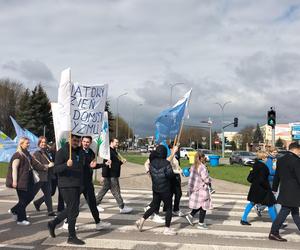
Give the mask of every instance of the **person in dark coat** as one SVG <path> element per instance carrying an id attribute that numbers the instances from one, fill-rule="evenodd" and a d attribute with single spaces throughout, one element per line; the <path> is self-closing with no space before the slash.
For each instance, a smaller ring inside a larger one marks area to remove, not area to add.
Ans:
<path id="1" fill-rule="evenodd" d="M 84 157 L 83 152 L 80 147 L 80 137 L 72 134 L 71 139 L 71 159 L 68 158 L 70 157 L 69 142 L 57 152 L 55 160 L 54 172 L 58 174 L 58 186 L 62 195 L 63 199 L 66 204 L 66 208 L 53 220 L 48 223 L 48 227 L 51 237 L 55 238 L 55 227 L 67 218 L 68 223 L 68 227 L 69 235 L 67 242 L 70 244 L 81 245 L 85 244 L 85 242 L 77 238 L 75 228 L 76 220 L 78 216 L 79 212 L 80 194 L 83 188 L 83 177 Z"/>
<path id="2" fill-rule="evenodd" d="M 269 240 L 284 241 L 288 241 L 279 235 L 279 230 L 282 226 L 288 215 L 291 213 L 293 219 L 300 232 L 300 219 L 299 215 L 300 199 L 300 145 L 296 142 L 292 142 L 289 147 L 289 152 L 282 157 L 278 159 L 277 164 L 276 172 L 274 177 L 272 191 L 277 192 L 279 187 L 278 203 L 282 205 L 281 209 L 277 217 L 273 222 L 269 236 Z"/>
<path id="3" fill-rule="evenodd" d="M 102 176 L 104 179 L 103 187 L 102 188 L 98 193 L 96 197 L 97 203 L 98 204 L 100 204 L 102 200 L 106 193 L 110 190 L 117 202 L 120 210 L 121 215 L 122 214 L 126 214 L 131 213 L 133 209 L 131 207 L 125 206 L 121 193 L 119 181 L 120 174 L 121 170 L 121 166 L 125 163 L 126 163 L 126 160 L 121 157 L 117 151 L 118 147 L 119 147 L 119 143 L 118 139 L 114 138 L 111 138 L 110 143 L 110 156 L 111 164 L 109 165 L 104 165 L 102 169 Z M 99 211 L 104 211 L 103 207 L 98 206 Z M 105 159 L 104 164 L 106 161 Z"/>
<path id="4" fill-rule="evenodd" d="M 108 165 L 112 162 L 108 161 L 105 163 L 101 164 L 97 164 L 96 162 L 96 158 L 95 154 L 91 148 L 90 147 L 90 146 L 92 142 L 92 137 L 90 136 L 83 136 L 81 141 L 82 149 L 84 155 L 85 161 L 84 159 L 83 177 L 84 175 L 83 182 L 83 188 L 82 192 L 88 204 L 90 210 L 94 219 L 96 226 L 96 230 L 106 229 L 110 227 L 112 223 L 105 222 L 100 220 L 99 212 L 97 208 L 95 193 L 93 181 L 93 169 L 97 169 L 102 168 L 107 164 Z"/>
<path id="5" fill-rule="evenodd" d="M 31 224 L 27 219 L 26 208 L 33 199 L 35 195 L 34 189 L 35 185 L 33 173 L 33 169 L 43 171 L 47 171 L 47 166 L 42 165 L 33 158 L 31 156 L 28 150 L 30 143 L 29 138 L 23 137 L 19 139 L 18 145 L 17 152 L 13 155 L 9 164 L 6 182 L 7 187 L 16 189 L 19 200 L 17 204 L 12 208 L 8 212 L 12 215 L 14 220 L 16 220 L 18 225 L 22 225 L 26 226 Z"/>
<path id="6" fill-rule="evenodd" d="M 273 194 L 268 180 L 269 174 L 269 170 L 266 164 L 267 159 L 268 155 L 265 151 L 258 151 L 257 154 L 257 158 L 254 163 L 252 173 L 253 177 L 252 177 L 250 189 L 248 195 L 247 200 L 250 201 L 245 208 L 244 213 L 240 222 L 242 226 L 243 225 L 251 225 L 247 220 L 248 215 L 255 204 L 259 204 L 267 206 L 269 215 L 272 221 L 274 221 L 276 217 L 276 213 L 274 204 L 276 204 L 276 200 Z"/>
<path id="7" fill-rule="evenodd" d="M 47 168 L 48 171 L 38 171 L 40 179 L 40 182 L 36 183 L 35 186 L 35 196 L 39 191 L 41 189 L 44 195 L 40 198 L 36 200 L 33 202 L 35 207 L 37 211 L 40 211 L 40 207 L 43 202 L 46 204 L 48 212 L 48 216 L 56 216 L 56 213 L 53 212 L 53 208 L 51 192 L 51 188 L 54 163 L 52 160 L 52 157 L 48 150 L 47 142 L 47 138 L 43 136 L 40 136 L 38 140 L 38 145 L 39 149 L 33 153 L 33 157 Z"/>
<path id="8" fill-rule="evenodd" d="M 165 226 L 164 235 L 176 235 L 176 232 L 170 228 L 171 221 L 172 217 L 172 194 L 173 196 L 171 181 L 175 176 L 172 167 L 170 163 L 167 159 L 167 150 L 165 146 L 159 145 L 156 149 L 156 151 L 153 151 L 150 156 L 150 174 L 152 181 L 153 200 L 149 209 L 145 212 L 143 217 L 137 221 L 136 220 L 136 225 L 139 231 L 141 231 L 144 223 L 154 212 L 158 210 L 160 205 L 161 201 L 163 201 L 166 211 L 165 218 Z"/>

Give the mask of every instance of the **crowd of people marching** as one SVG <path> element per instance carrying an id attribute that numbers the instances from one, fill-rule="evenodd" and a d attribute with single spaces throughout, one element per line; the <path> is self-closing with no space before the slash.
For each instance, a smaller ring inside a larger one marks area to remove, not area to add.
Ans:
<path id="1" fill-rule="evenodd" d="M 80 137 L 72 134 L 70 141 L 56 152 L 54 144 L 50 148 L 45 137 L 40 137 L 38 143 L 39 149 L 31 155 L 29 151 L 29 139 L 24 137 L 19 140 L 17 151 L 12 157 L 9 165 L 6 183 L 7 187 L 16 189 L 19 200 L 17 204 L 8 211 L 18 225 L 28 226 L 30 223 L 26 214 L 26 208 L 32 201 L 37 212 L 44 202 L 47 207 L 47 215 L 52 218 L 48 223 L 49 234 L 54 237 L 57 226 L 63 223 L 63 228 L 69 231 L 68 243 L 80 245 L 86 244 L 76 236 L 76 220 L 79 214 L 80 200 L 80 195 L 83 194 L 95 222 L 95 230 L 109 228 L 111 224 L 100 219 L 100 212 L 104 211 L 100 204 L 106 193 L 110 190 L 117 202 L 121 214 L 131 213 L 133 209 L 125 205 L 122 197 L 119 181 L 122 165 L 127 161 L 117 152 L 119 141 L 113 137 L 110 141 L 110 159 L 98 164 L 95 159 L 95 154 L 91 148 L 92 138 L 88 136 Z M 178 151 L 178 146 L 172 144 L 168 145 L 160 145 L 152 152 L 145 164 L 146 173 L 151 177 L 153 197 L 151 203 L 146 206 L 144 215 L 135 222 L 138 230 L 142 232 L 145 221 L 152 216 L 152 221 L 165 224 L 164 235 L 176 235 L 177 233 L 171 226 L 172 216 L 180 216 L 185 218 L 190 225 L 194 226 L 193 218 L 199 212 L 199 222 L 196 227 L 204 230 L 209 228 L 205 223 L 206 210 L 212 209 L 212 188 L 206 161 L 205 155 L 199 152 L 195 155 L 195 161 L 190 170 L 188 185 L 189 204 L 190 212 L 184 214 L 180 207 L 180 200 L 182 195 L 181 184 L 181 177 L 182 173 Z M 272 227 L 268 239 L 279 241 L 287 241 L 279 235 L 279 230 L 287 226 L 284 222 L 290 212 L 299 230 L 300 226 L 299 208 L 300 204 L 300 145 L 294 142 L 290 144 L 288 153 L 276 161 L 276 148 L 270 148 L 268 152 L 264 151 L 257 151 L 257 158 L 247 179 L 251 184 L 247 198 L 249 202 L 246 206 L 240 222 L 243 226 L 251 226 L 247 217 L 253 207 L 260 217 L 262 212 L 266 207 L 272 222 Z M 93 183 L 93 170 L 102 168 L 103 185 L 101 190 L 96 195 Z M 57 213 L 53 208 L 52 199 L 57 189 L 58 195 Z M 165 218 L 160 216 L 161 201 L 164 205 Z M 44 196 L 34 200 L 40 189 Z"/>

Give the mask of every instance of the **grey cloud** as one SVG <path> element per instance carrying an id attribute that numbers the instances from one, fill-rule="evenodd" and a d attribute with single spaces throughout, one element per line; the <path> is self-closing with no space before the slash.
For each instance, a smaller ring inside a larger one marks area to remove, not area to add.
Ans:
<path id="1" fill-rule="evenodd" d="M 23 60 L 18 63 L 14 61 L 9 61 L 3 64 L 2 67 L 4 69 L 13 71 L 17 73 L 23 78 L 30 81 L 43 82 L 51 82 L 55 80 L 53 75 L 50 69 L 43 62 L 36 60 Z"/>

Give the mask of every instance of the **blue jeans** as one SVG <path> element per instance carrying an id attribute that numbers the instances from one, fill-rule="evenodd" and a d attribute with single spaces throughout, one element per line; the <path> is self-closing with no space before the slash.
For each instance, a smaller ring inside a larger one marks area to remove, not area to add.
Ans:
<path id="1" fill-rule="evenodd" d="M 255 204 L 253 202 L 249 202 L 246 206 L 242 218 L 243 221 L 247 221 L 248 214 L 249 214 L 251 210 L 254 206 Z M 268 208 L 268 212 L 270 217 L 272 221 L 275 221 L 276 217 L 276 213 L 274 205 L 273 206 L 269 206 Z"/>

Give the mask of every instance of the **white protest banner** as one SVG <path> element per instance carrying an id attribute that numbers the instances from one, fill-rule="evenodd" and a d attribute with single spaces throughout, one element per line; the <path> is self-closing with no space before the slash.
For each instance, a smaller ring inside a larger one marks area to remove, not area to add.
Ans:
<path id="1" fill-rule="evenodd" d="M 97 161 L 99 161 L 99 157 L 100 158 L 108 160 L 110 159 L 110 151 L 109 132 L 109 127 L 108 116 L 108 112 L 104 112 L 103 120 L 101 128 L 101 133 L 96 142 L 97 142 L 98 157 Z"/>
<path id="2" fill-rule="evenodd" d="M 73 83 L 71 90 L 71 98 L 70 102 L 71 108 L 71 128 L 72 134 L 75 134 L 79 136 L 87 135 L 93 137 L 100 134 L 101 128 L 107 97 L 108 86 L 107 84 L 100 86 L 94 86 L 82 85 L 77 83 Z"/>
<path id="3" fill-rule="evenodd" d="M 66 144 L 68 140 L 69 132 L 69 131 L 65 129 L 63 124 L 61 123 L 64 122 L 64 117 L 60 116 L 64 113 L 60 110 L 61 106 L 57 103 L 51 103 L 51 108 L 52 112 L 54 129 L 55 133 L 56 149 L 58 150 Z"/>

